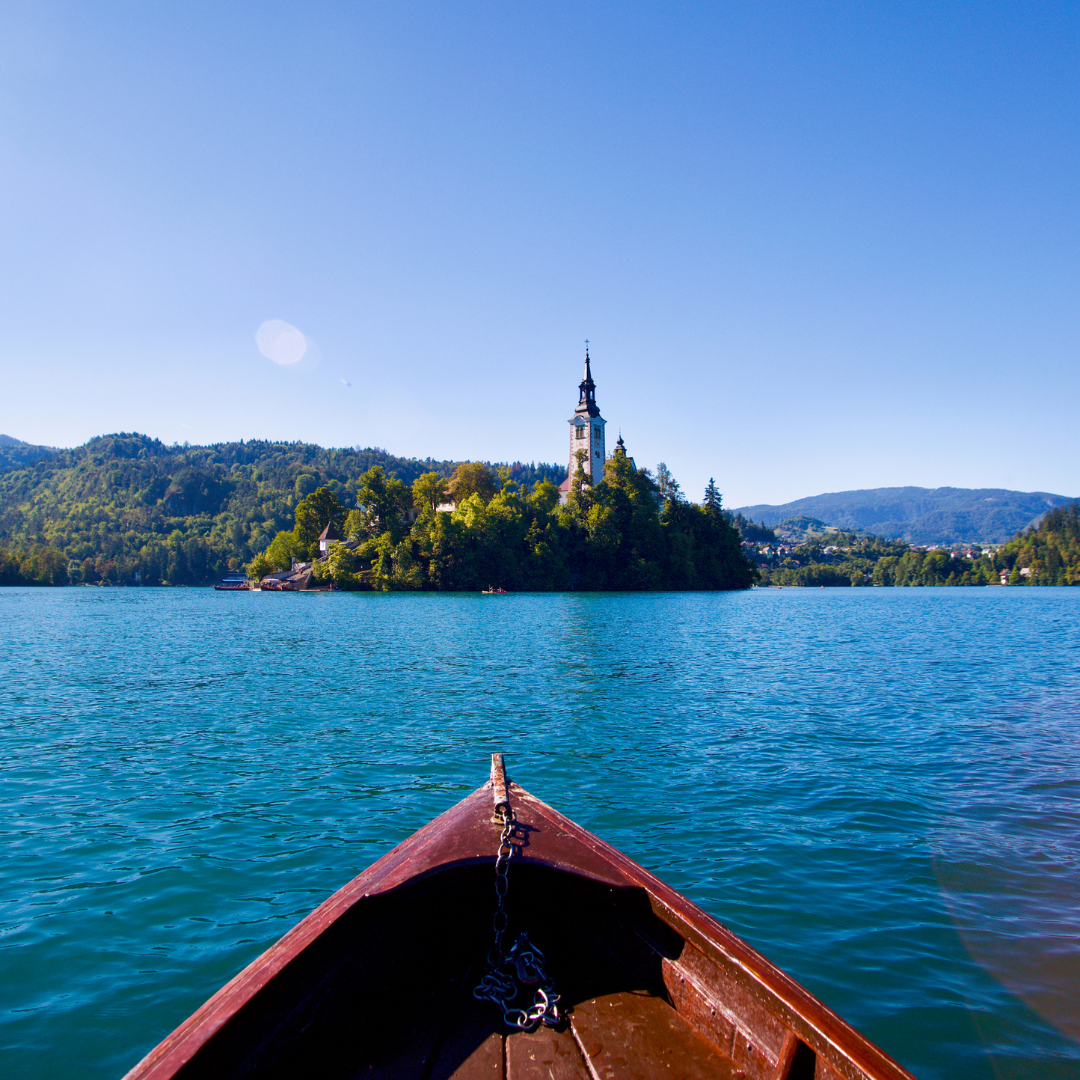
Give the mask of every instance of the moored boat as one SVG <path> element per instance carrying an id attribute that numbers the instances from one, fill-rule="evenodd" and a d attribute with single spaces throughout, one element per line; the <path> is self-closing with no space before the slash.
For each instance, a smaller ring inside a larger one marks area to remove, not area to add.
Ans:
<path id="1" fill-rule="evenodd" d="M 241 573 L 231 573 L 224 576 L 219 582 L 214 585 L 214 589 L 218 591 L 250 591 L 251 587 L 246 575 Z"/>
<path id="2" fill-rule="evenodd" d="M 265 592 L 274 592 L 297 591 L 297 586 L 292 580 L 269 577 L 262 579 L 258 586 L 259 590 Z"/>
<path id="3" fill-rule="evenodd" d="M 712 1077 L 758 1080 L 912 1080 L 909 1073 L 724 926 L 630 859 L 505 778 L 501 755 L 494 755 L 489 782 L 404 841 L 322 904 L 209 1000 L 128 1073 L 126 1080 L 162 1080 L 173 1077 L 342 1077 L 493 1078 Z"/>

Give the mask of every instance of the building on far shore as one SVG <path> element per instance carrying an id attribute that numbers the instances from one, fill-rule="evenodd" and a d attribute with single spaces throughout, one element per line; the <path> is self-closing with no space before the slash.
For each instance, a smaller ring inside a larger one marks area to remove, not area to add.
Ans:
<path id="1" fill-rule="evenodd" d="M 329 549 L 329 545 L 333 542 L 342 540 L 341 536 L 331 520 L 324 529 L 318 538 L 319 551 L 321 556 L 326 556 Z"/>

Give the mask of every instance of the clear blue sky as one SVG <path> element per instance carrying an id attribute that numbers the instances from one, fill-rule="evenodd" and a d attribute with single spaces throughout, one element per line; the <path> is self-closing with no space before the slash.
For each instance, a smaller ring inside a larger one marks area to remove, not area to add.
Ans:
<path id="1" fill-rule="evenodd" d="M 665 460 L 693 499 L 712 475 L 731 506 L 851 488 L 901 484 L 1009 487 L 1080 495 L 1078 320 L 1078 6 L 1074 3 L 470 3 L 34 3 L 0 7 L 0 316 L 0 431 L 38 444 L 75 445 L 98 433 L 135 429 L 171 442 L 266 438 L 381 446 L 405 456 L 563 461 L 586 336 L 591 340 L 599 405 L 641 465 Z M 302 331 L 308 351 L 296 365 L 278 365 L 260 353 L 255 334 L 266 320 L 282 320 Z"/>

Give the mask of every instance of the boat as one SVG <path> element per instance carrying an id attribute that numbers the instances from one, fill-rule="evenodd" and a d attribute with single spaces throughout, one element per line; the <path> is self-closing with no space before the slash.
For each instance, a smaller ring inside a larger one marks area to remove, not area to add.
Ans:
<path id="1" fill-rule="evenodd" d="M 125 1080 L 299 1076 L 490 1080 L 709 1077 L 734 1080 L 914 1080 L 907 1071 L 727 928 L 632 860 L 507 779 L 502 754 L 495 754 L 488 782 L 405 840 L 333 895 L 207 1001 L 128 1073 Z"/>
<path id="2" fill-rule="evenodd" d="M 214 589 L 218 591 L 251 591 L 251 586 L 247 578 L 246 574 L 236 573 L 231 573 L 224 576 L 219 582 L 214 585 Z"/>
<path id="3" fill-rule="evenodd" d="M 264 578 L 258 585 L 259 591 L 268 592 L 274 592 L 297 591 L 296 585 L 292 580 L 273 578 Z"/>
<path id="4" fill-rule="evenodd" d="M 500 588 L 490 588 L 486 590 L 482 590 L 482 595 L 507 595 L 507 590 Z"/>

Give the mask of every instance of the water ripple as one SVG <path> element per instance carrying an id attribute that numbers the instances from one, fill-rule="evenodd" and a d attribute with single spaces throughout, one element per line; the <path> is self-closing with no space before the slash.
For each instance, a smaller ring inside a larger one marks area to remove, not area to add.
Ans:
<path id="1" fill-rule="evenodd" d="M 115 1078 L 232 975 L 339 885 L 485 779 L 487 752 L 506 750 L 515 779 L 687 892 L 922 1077 L 1080 1076 L 1080 803 L 1080 590 L 764 590 L 738 595 L 588 596 L 221 595 L 207 590 L 0 590 L 0 616 L 7 631 L 0 727 L 0 1065 L 5 1076 Z"/>

